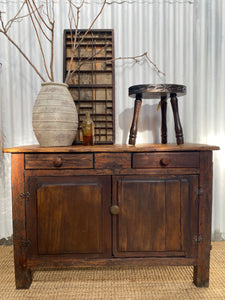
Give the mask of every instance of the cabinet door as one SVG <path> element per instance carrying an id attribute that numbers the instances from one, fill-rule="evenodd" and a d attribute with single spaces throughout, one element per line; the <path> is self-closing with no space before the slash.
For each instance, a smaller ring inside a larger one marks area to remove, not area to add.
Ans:
<path id="1" fill-rule="evenodd" d="M 113 204 L 119 206 L 120 210 L 119 214 L 113 216 L 113 252 L 115 256 L 137 257 L 146 256 L 175 256 L 196 257 L 196 246 L 192 241 L 197 232 L 198 201 L 197 196 L 198 176 L 194 175 L 183 176 L 171 176 L 150 177 L 142 176 L 113 177 Z"/>
<path id="2" fill-rule="evenodd" d="M 34 255 L 70 254 L 74 254 L 79 257 L 100 257 L 109 255 L 111 252 L 111 217 L 109 211 L 111 195 L 111 178 L 106 176 L 90 176 L 58 177 L 37 177 L 33 176 L 26 179 L 26 189 L 30 192 L 31 196 L 26 205 L 27 211 L 27 227 L 28 239 L 31 244 L 29 248 L 30 256 Z"/>

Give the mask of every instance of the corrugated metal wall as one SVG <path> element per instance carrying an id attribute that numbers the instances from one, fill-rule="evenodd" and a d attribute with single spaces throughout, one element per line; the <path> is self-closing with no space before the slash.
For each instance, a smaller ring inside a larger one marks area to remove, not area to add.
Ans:
<path id="1" fill-rule="evenodd" d="M 210 143 L 221 146 L 221 150 L 214 154 L 214 175 L 213 220 L 212 232 L 214 239 L 225 239 L 225 193 L 223 187 L 225 171 L 225 106 L 223 97 L 225 93 L 225 0 L 220 0 L 176 0 L 145 0 L 141 1 L 109 1 L 94 28 L 115 29 L 115 57 L 140 55 L 147 51 L 151 59 L 166 76 L 157 73 L 147 60 L 143 60 L 139 63 L 129 60 L 116 61 L 116 143 L 126 143 L 133 112 L 133 100 L 128 97 L 127 91 L 129 86 L 142 83 L 178 83 L 187 85 L 187 95 L 179 99 L 179 108 L 186 142 Z M 32 131 L 31 117 L 33 104 L 40 87 L 41 82 L 21 56 L 9 44 L 4 37 L 0 35 L 0 60 L 1 132 L 5 147 L 37 143 Z M 0 180 L 0 238 L 10 236 L 12 232 L 11 219 L 10 160 L 9 155 L 1 155 Z M 160 142 L 160 113 L 156 111 L 157 101 L 145 100 L 143 104 L 140 115 L 137 142 L 154 143 Z M 56 81 L 62 81 L 62 69 L 63 45 L 62 41 L 63 29 L 69 28 L 68 15 L 68 1 L 55 1 L 56 13 L 55 60 Z M 19 41 L 35 63 L 41 68 L 40 54 L 35 44 L 35 37 L 26 20 L 15 24 L 11 34 Z M 99 11 L 102 1 L 92 1 L 88 0 L 81 11 L 80 28 L 88 28 L 91 22 Z M 5 12 L 4 17 L 12 16 L 22 1 L 0 1 L 0 9 Z M 168 113 L 168 130 L 169 142 L 175 142 L 173 118 L 170 107 Z M 39 5 L 44 1 L 36 1 Z"/>

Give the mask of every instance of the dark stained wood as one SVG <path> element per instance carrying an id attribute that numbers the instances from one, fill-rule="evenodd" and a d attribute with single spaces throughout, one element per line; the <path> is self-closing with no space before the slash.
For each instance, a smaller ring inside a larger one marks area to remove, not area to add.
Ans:
<path id="1" fill-rule="evenodd" d="M 200 167 L 201 171 L 200 176 L 200 187 L 202 191 L 199 196 L 199 217 L 198 221 L 199 231 L 198 233 L 201 237 L 201 241 L 198 246 L 198 264 L 194 266 L 194 274 L 193 279 L 196 286 L 201 287 L 209 287 L 209 278 L 210 258 L 211 236 L 211 223 L 212 201 L 212 152 L 200 152 Z"/>
<path id="2" fill-rule="evenodd" d="M 11 159 L 12 181 L 12 202 L 13 224 L 13 232 L 14 254 L 15 280 L 17 290 L 18 289 L 25 289 L 30 287 L 32 280 L 31 270 L 27 266 L 27 248 L 25 244 L 27 240 L 26 229 L 26 222 L 25 218 L 26 214 L 26 199 L 20 197 L 24 190 L 24 179 L 23 175 L 24 165 L 24 154 L 14 154 Z"/>
<path id="3" fill-rule="evenodd" d="M 113 252 L 116 257 L 128 257 L 133 256 L 137 257 L 146 256 L 152 256 L 155 251 L 158 255 L 177 256 L 184 256 L 191 257 L 195 255 L 196 244 L 192 240 L 197 231 L 196 213 L 198 206 L 196 199 L 188 190 L 195 191 L 197 188 L 197 176 L 192 175 L 184 177 L 178 177 L 158 176 L 155 175 L 150 177 L 138 176 L 134 176 L 114 177 L 113 186 L 113 205 L 118 205 L 120 209 L 120 213 L 113 217 Z M 184 191 L 187 183 L 189 189 Z M 181 193 L 185 191 L 186 195 Z"/>
<path id="4" fill-rule="evenodd" d="M 181 196 L 180 180 L 175 179 L 173 180 L 167 180 L 165 186 L 165 193 L 166 197 L 165 202 L 165 212 L 166 210 L 165 217 L 166 234 L 165 237 L 165 246 L 166 250 L 175 251 L 173 250 L 181 251 L 183 248 L 181 242 L 181 225 L 182 219 L 185 215 L 186 214 L 182 214 L 181 210 L 182 202 Z"/>
<path id="5" fill-rule="evenodd" d="M 31 242 L 30 252 L 42 255 L 74 253 L 80 256 L 91 257 L 96 257 L 109 256 L 111 247 L 111 216 L 109 212 L 110 204 L 108 200 L 111 194 L 110 187 L 110 177 L 105 176 L 93 177 L 87 176 L 83 177 L 77 176 L 70 178 L 58 177 L 54 179 L 50 177 L 28 177 L 26 183 L 27 188 L 33 195 L 35 201 L 30 201 L 27 205 L 27 211 L 28 237 Z"/>
<path id="6" fill-rule="evenodd" d="M 166 116 L 167 110 L 167 97 L 165 96 L 163 97 L 161 97 L 161 116 L 162 120 L 161 125 L 161 143 L 163 144 L 167 144 L 167 120 Z"/>
<path id="7" fill-rule="evenodd" d="M 73 257 L 67 256 L 63 256 L 63 260 L 59 257 L 51 256 L 53 257 L 46 256 L 41 259 L 41 262 L 38 258 L 34 257 L 32 261 L 28 261 L 28 266 L 32 268 L 37 267 L 45 269 L 45 268 L 49 269 L 53 268 L 78 267 L 101 267 L 110 266 L 117 267 L 126 266 L 124 267 L 131 266 L 153 266 L 157 265 L 176 266 L 192 266 L 197 263 L 197 258 L 185 258 L 177 256 L 178 257 L 165 257 L 159 256 L 161 257 L 135 258 L 137 257 L 131 258 L 125 258 L 127 259 L 122 258 L 100 259 L 78 259 Z"/>
<path id="8" fill-rule="evenodd" d="M 86 30 L 78 29 L 77 40 L 79 41 L 85 33 L 85 38 L 79 45 L 75 52 L 75 56 L 72 65 L 73 77 L 68 81 L 69 89 L 77 107 L 78 115 L 78 128 L 75 143 L 82 143 L 82 136 L 81 125 L 86 113 L 89 112 L 95 124 L 95 144 L 113 144 L 115 139 L 115 71 L 113 57 L 114 59 L 114 32 L 112 29 L 96 30 L 91 30 L 86 34 Z M 71 39 L 74 40 L 75 34 L 75 30 L 72 30 L 72 37 L 70 28 L 69 29 L 64 30 L 64 43 L 63 76 L 65 81 L 70 61 L 72 55 L 71 50 Z"/>
<path id="9" fill-rule="evenodd" d="M 153 99 L 163 97 L 168 97 L 172 94 L 170 93 L 175 93 L 179 96 L 187 95 L 186 94 L 186 86 L 182 85 L 172 84 L 142 84 L 138 85 L 135 85 L 130 87 L 128 93 L 129 91 L 129 96 L 135 98 L 137 94 L 141 94 L 142 95 L 142 99 Z"/>
<path id="10" fill-rule="evenodd" d="M 138 168 L 142 169 L 149 168 L 189 168 L 199 168 L 199 153 L 197 152 L 187 153 L 189 152 L 183 153 L 185 152 L 179 153 L 169 153 L 163 152 L 161 153 L 134 153 L 133 156 L 133 168 Z"/>
<path id="11" fill-rule="evenodd" d="M 15 275 L 17 288 L 29 288 L 32 280 L 30 269 L 68 266 L 146 265 L 194 265 L 194 283 L 198 286 L 208 286 L 209 278 L 209 260 L 211 228 L 212 176 L 212 151 L 219 148 L 214 146 L 192 144 L 176 145 L 150 145 L 129 146 L 123 145 L 83 147 L 85 146 L 43 148 L 32 146 L 12 148 L 4 151 L 12 153 L 13 224 L 14 231 Z M 116 210 L 110 209 L 113 205 Z"/>
<path id="12" fill-rule="evenodd" d="M 64 170 L 28 170 L 27 169 L 26 174 L 30 173 L 30 176 L 34 175 L 39 176 L 50 176 L 55 177 L 59 176 L 59 171 L 61 175 L 66 176 L 86 176 L 88 171 L 88 175 L 96 176 L 99 175 L 105 176 L 106 175 L 119 175 L 117 174 L 124 175 L 160 175 L 165 174 L 173 176 L 173 175 L 198 174 L 199 174 L 199 169 L 195 168 L 165 168 L 143 169 L 128 169 L 130 168 L 123 169 L 119 168 L 115 169 L 111 168 L 105 169 L 76 169 L 70 170 L 68 169 Z"/>
<path id="13" fill-rule="evenodd" d="M 175 94 L 171 94 L 171 102 L 174 118 L 175 128 L 177 143 L 179 145 L 184 144 L 183 131 L 180 120 L 178 108 L 178 102 L 177 95 Z"/>
<path id="14" fill-rule="evenodd" d="M 116 152 L 120 153 L 122 152 L 126 152 L 130 153 L 135 152 L 171 152 L 176 151 L 174 152 L 185 151 L 211 151 L 221 149 L 217 146 L 213 146 L 201 144 L 190 143 L 186 143 L 182 145 L 172 144 L 161 145 L 163 144 L 138 144 L 134 146 L 128 145 L 121 145 L 117 144 L 113 145 L 103 145 L 85 146 L 78 145 L 66 147 L 40 147 L 40 145 L 21 146 L 19 147 L 7 148 L 3 149 L 4 153 L 85 153 L 89 152 L 93 153 L 102 152 L 108 152 L 106 153 Z"/>
<path id="15" fill-rule="evenodd" d="M 165 99 L 170 96 L 171 98 L 171 103 L 173 111 L 175 125 L 175 129 L 177 141 L 177 145 L 184 144 L 183 133 L 178 110 L 178 105 L 177 96 L 182 96 L 186 94 L 186 86 L 173 84 L 140 84 L 142 85 L 137 85 L 129 87 L 129 96 L 135 98 L 136 96 L 134 111 L 133 119 L 130 131 L 129 144 L 134 145 L 136 140 L 138 120 L 139 113 L 142 99 L 154 99 L 161 98 L 162 118 L 161 132 L 162 140 L 162 144 L 167 144 L 167 138 L 166 115 L 166 109 L 167 105 Z"/>
<path id="16" fill-rule="evenodd" d="M 100 169 L 106 168 L 107 169 L 111 168 L 115 169 L 120 168 L 130 168 L 131 166 L 131 154 L 127 153 L 115 153 L 111 154 L 105 153 L 96 153 L 95 156 L 95 168 L 97 169 L 101 168 Z"/>
<path id="17" fill-rule="evenodd" d="M 134 106 L 133 118 L 130 130 L 129 140 L 129 144 L 131 145 L 135 145 L 136 141 L 137 132 L 138 120 L 141 106 L 142 102 L 141 97 L 140 99 L 136 98 Z"/>
<path id="18" fill-rule="evenodd" d="M 69 156 L 68 154 L 58 153 L 60 154 L 25 154 L 25 168 L 28 169 L 78 169 L 93 168 L 93 154 L 87 154 L 89 153 L 81 154 L 83 153 L 76 154 L 72 154 L 72 152 Z"/>
<path id="19" fill-rule="evenodd" d="M 199 180 L 199 176 L 194 175 L 188 177 L 188 181 L 186 177 L 181 182 L 181 187 L 182 207 L 181 205 L 182 214 L 186 213 L 186 217 L 182 219 L 181 225 L 182 227 L 182 245 L 186 252 L 186 257 L 193 257 L 197 256 L 197 243 L 194 242 L 194 238 L 198 233 L 198 194 Z M 192 234 L 190 235 L 190 231 Z"/>

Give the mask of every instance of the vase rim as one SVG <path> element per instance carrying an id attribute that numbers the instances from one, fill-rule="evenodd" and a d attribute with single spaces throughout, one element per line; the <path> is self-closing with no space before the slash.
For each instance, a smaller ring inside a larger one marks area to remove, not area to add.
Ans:
<path id="1" fill-rule="evenodd" d="M 47 85 L 56 85 L 61 86 L 68 87 L 68 84 L 64 83 L 56 82 L 44 82 L 40 85 L 44 86 Z"/>

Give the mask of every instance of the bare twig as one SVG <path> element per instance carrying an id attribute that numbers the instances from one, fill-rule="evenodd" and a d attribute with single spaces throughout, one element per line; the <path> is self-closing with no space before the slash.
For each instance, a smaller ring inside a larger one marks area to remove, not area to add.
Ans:
<path id="1" fill-rule="evenodd" d="M 16 48 L 22 55 L 27 61 L 43 81 L 45 81 L 44 77 L 41 74 L 25 53 L 19 45 L 12 39 L 8 33 L 9 28 L 10 29 L 14 22 L 21 20 L 26 17 L 29 16 L 32 23 L 40 50 L 41 51 L 42 59 L 47 76 L 50 81 L 54 81 L 53 66 L 54 50 L 53 52 L 54 40 L 54 25 L 55 21 L 54 6 L 54 0 L 51 0 L 51 4 L 46 0 L 46 8 L 48 20 L 46 23 L 40 12 L 40 8 L 44 6 L 39 7 L 36 5 L 35 0 L 23 0 L 22 4 L 17 12 L 14 17 L 9 20 L 5 26 L 2 17 L 2 12 L 0 12 L 0 24 L 1 26 L 0 31 Z M 41 34 L 50 42 L 51 54 L 50 61 L 50 65 L 51 66 L 47 67 L 46 58 L 46 53 L 44 53 L 43 44 L 41 40 Z M 21 15 L 22 10 L 26 4 L 28 12 L 29 13 L 25 15 Z M 45 32 L 49 30 L 50 31 L 51 37 Z M 51 6 L 51 17 L 49 10 Z M 40 27 L 40 33 L 38 30 Z"/>
<path id="2" fill-rule="evenodd" d="M 33 7 L 32 7 L 30 2 L 28 1 L 26 1 L 26 3 L 28 10 L 30 14 L 30 18 L 33 25 L 38 42 L 40 49 L 44 65 L 45 70 L 48 78 L 49 78 L 50 82 L 52 80 L 48 71 L 47 64 L 46 66 L 46 61 L 42 45 L 38 31 L 35 22 L 34 24 L 34 20 L 31 13 L 31 8 L 33 11 Z M 38 19 L 36 19 L 37 23 L 39 26 L 40 28 L 41 26 L 41 25 Z"/>
<path id="3" fill-rule="evenodd" d="M 152 64 L 156 71 L 164 76 L 165 76 L 165 73 L 159 70 L 159 69 L 156 64 L 152 62 L 152 61 L 149 57 L 148 53 L 146 52 L 142 54 L 141 55 L 124 57 L 117 57 L 112 59 L 104 60 L 104 63 L 115 62 L 113 61 L 124 60 L 132 60 L 136 62 L 134 63 L 138 63 L 140 62 L 139 58 L 143 58 L 147 59 L 147 61 L 151 64 Z M 86 59 L 81 63 L 80 63 L 76 69 L 71 72 L 71 78 L 74 73 L 80 70 L 80 68 L 84 65 L 88 63 L 94 64 L 97 62 L 95 61 L 90 62 L 90 59 L 96 58 L 96 55 L 102 51 L 107 45 L 104 46 L 104 47 L 97 52 L 96 52 L 95 56 L 91 56 Z"/>
<path id="4" fill-rule="evenodd" d="M 77 20 L 75 28 L 75 32 L 74 43 L 72 51 L 73 54 L 72 54 L 69 65 L 67 75 L 65 81 L 65 83 L 68 83 L 69 80 L 71 75 L 71 71 L 72 65 L 74 58 L 76 49 L 77 49 L 84 39 L 93 26 L 94 24 L 102 13 L 106 3 L 106 0 L 104 0 L 104 1 L 99 12 L 92 22 L 89 27 L 84 34 L 81 39 L 77 43 L 77 36 L 79 21 L 79 16 L 80 10 L 84 3 L 84 0 L 83 0 L 80 6 L 78 7 L 74 5 L 72 5 L 76 8 L 77 12 Z M 72 0 L 68 0 L 71 4 L 70 8 L 71 10 L 72 4 Z"/>
<path id="5" fill-rule="evenodd" d="M 9 30 L 14 21 L 18 20 L 19 17 L 18 17 L 23 8 L 25 4 L 25 1 L 24 1 L 21 6 L 20 8 L 14 17 L 12 18 L 6 23 L 5 28 L 6 32 Z M 21 18 L 25 17 L 23 16 L 21 17 L 19 18 Z"/>
<path id="6" fill-rule="evenodd" d="M 31 61 L 27 56 L 21 49 L 10 37 L 11 36 L 7 36 L 9 35 L 0 29 L 0 33 L 1 31 L 7 38 L 17 49 L 27 61 L 39 76 L 42 80 L 43 81 L 45 82 L 45 79 L 44 78 L 34 65 Z"/>
<path id="7" fill-rule="evenodd" d="M 51 78 L 53 82 L 54 80 L 53 66 L 54 56 L 54 33 L 55 19 L 54 2 L 54 0 L 52 0 L 52 20 L 50 20 L 51 28 L 51 53 L 50 66 Z"/>
<path id="8" fill-rule="evenodd" d="M 34 13 L 36 9 L 32 7 L 32 6 L 31 2 L 27 0 L 26 2 L 28 9 L 30 18 L 33 24 L 33 19 L 32 14 L 34 14 L 35 19 L 41 31 L 47 40 L 51 43 L 51 41 L 47 34 L 45 32 L 39 20 L 37 15 Z M 50 31 L 52 29 L 50 29 L 47 27 Z M 32 11 L 30 11 L 31 8 Z M 29 8 L 30 6 L 30 9 Z"/>

